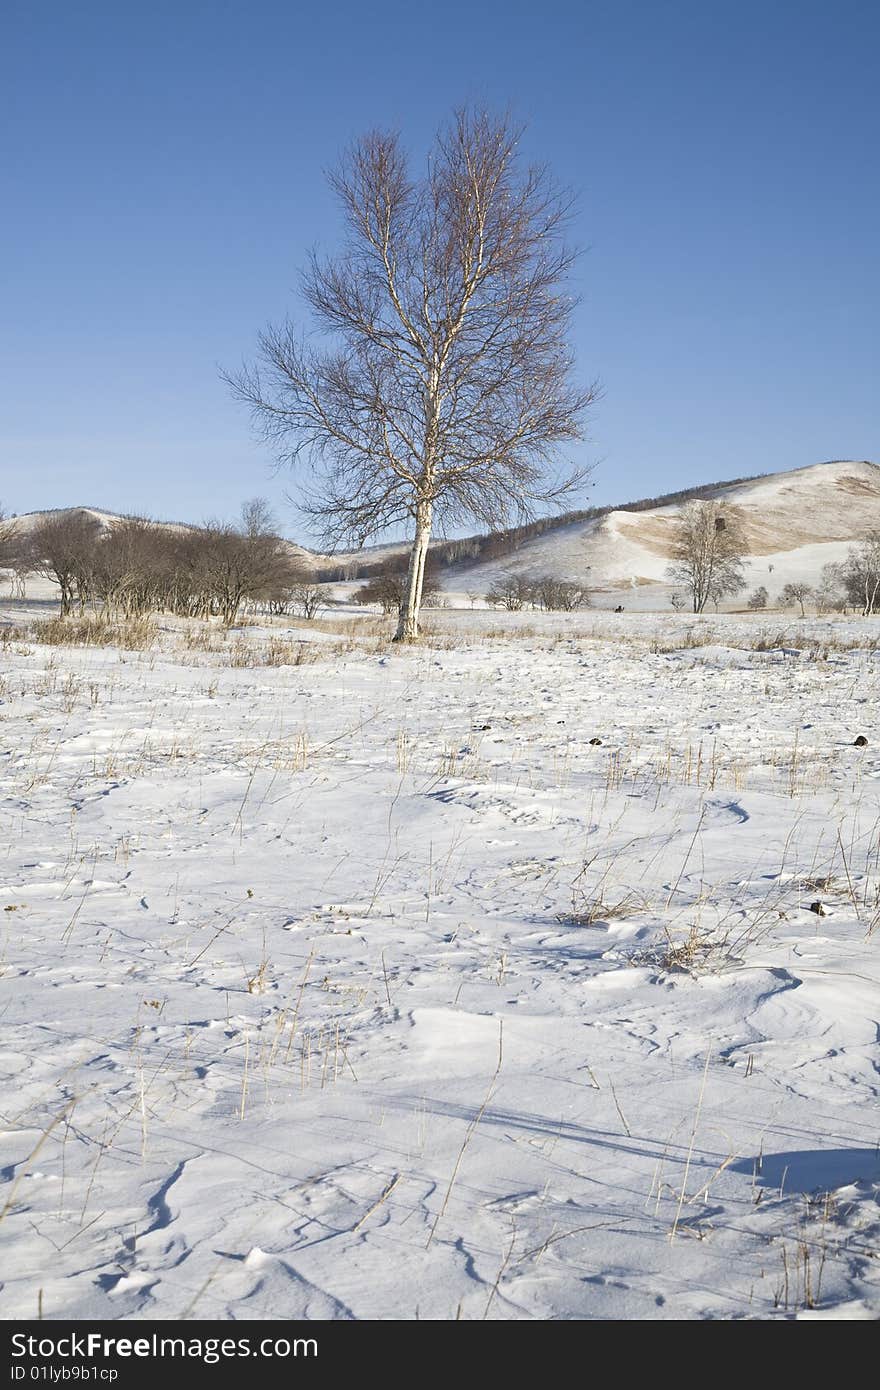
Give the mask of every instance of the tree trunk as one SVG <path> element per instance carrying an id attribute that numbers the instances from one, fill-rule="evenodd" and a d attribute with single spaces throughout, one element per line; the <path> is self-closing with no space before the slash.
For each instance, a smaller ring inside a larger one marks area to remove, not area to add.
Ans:
<path id="1" fill-rule="evenodd" d="M 408 567 L 404 599 L 400 607 L 399 620 L 393 641 L 412 641 L 418 637 L 418 625 L 426 560 L 432 525 L 432 502 L 422 501 L 417 504 L 415 536 Z"/>

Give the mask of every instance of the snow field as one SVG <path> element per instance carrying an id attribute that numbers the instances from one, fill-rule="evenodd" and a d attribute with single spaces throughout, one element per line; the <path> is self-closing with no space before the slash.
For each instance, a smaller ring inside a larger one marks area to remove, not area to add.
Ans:
<path id="1" fill-rule="evenodd" d="M 0 1124 L 0 1316 L 62 1318 L 872 1318 L 880 1308 L 877 946 L 880 941 L 880 748 L 873 723 L 880 659 L 871 622 L 630 615 L 438 613 L 425 645 L 404 652 L 384 645 L 385 624 L 359 619 L 195 635 L 168 626 L 147 651 L 44 646 L 21 634 L 0 646 Z"/>

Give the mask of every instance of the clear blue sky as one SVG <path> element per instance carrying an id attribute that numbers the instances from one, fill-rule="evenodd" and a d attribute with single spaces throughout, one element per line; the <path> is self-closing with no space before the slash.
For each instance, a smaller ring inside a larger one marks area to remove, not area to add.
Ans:
<path id="1" fill-rule="evenodd" d="M 0 499 L 14 511 L 81 503 L 188 520 L 235 513 L 242 498 L 266 494 L 295 533 L 283 496 L 291 478 L 277 475 L 217 376 L 217 363 L 236 367 L 265 323 L 295 309 L 296 276 L 308 246 L 332 249 L 340 223 L 323 174 L 351 138 L 374 126 L 395 125 L 419 154 L 452 106 L 473 100 L 513 111 L 528 124 L 527 146 L 582 194 L 577 235 L 590 248 L 580 267 L 577 345 L 583 376 L 601 378 L 605 392 L 592 423 L 595 486 L 586 501 L 623 500 L 720 477 L 794 467 L 834 457 L 880 458 L 878 347 L 880 200 L 878 193 L 880 8 L 874 0 L 699 0 L 534 0 L 301 4 L 288 0 L 149 0 L 5 0 L 0 65 L 2 187 L 0 317 Z"/>

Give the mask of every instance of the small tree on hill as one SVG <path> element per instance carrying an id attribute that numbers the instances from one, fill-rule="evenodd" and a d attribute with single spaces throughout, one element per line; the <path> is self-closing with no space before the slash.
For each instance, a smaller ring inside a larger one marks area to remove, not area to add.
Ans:
<path id="1" fill-rule="evenodd" d="M 800 610 L 800 615 L 805 617 L 806 603 L 816 596 L 812 586 L 803 581 L 794 581 L 786 584 L 781 591 L 781 602 L 785 605 L 793 606 L 797 604 Z"/>
<path id="2" fill-rule="evenodd" d="M 290 589 L 290 605 L 306 619 L 310 621 L 316 617 L 322 602 L 323 594 L 321 589 L 317 582 L 307 577 L 301 577 L 293 583 Z"/>
<path id="3" fill-rule="evenodd" d="M 746 551 L 738 515 L 726 503 L 711 500 L 693 500 L 684 506 L 676 523 L 673 545 L 673 562 L 667 569 L 668 577 L 686 588 L 694 613 L 702 612 L 710 598 L 716 605 L 724 597 L 741 591 L 746 586 L 743 571 Z"/>

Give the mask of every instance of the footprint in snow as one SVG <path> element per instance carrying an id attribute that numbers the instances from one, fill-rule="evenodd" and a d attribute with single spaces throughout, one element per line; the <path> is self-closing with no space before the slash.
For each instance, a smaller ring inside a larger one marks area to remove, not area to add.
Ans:
<path id="1" fill-rule="evenodd" d="M 706 809 L 716 817 L 722 817 L 743 824 L 750 820 L 750 814 L 736 801 L 724 802 L 705 802 Z"/>

